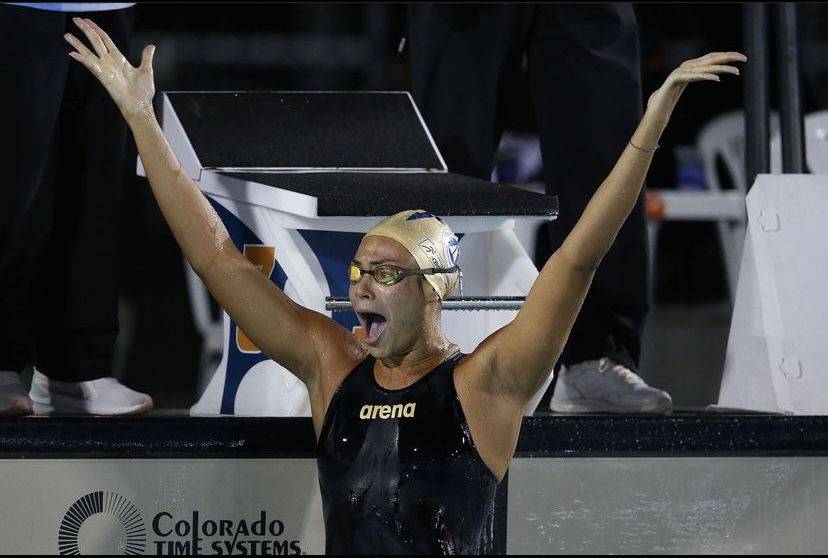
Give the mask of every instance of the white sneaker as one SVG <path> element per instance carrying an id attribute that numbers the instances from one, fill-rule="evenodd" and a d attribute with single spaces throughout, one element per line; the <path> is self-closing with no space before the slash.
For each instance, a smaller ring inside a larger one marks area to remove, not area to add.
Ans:
<path id="1" fill-rule="evenodd" d="M 672 413 L 672 399 L 668 393 L 648 386 L 643 379 L 626 367 L 616 363 L 607 357 L 597 360 L 583 362 L 568 368 L 562 366 L 550 403 L 550 409 L 555 412 L 568 413 L 598 412 L 621 413 Z"/>
<path id="2" fill-rule="evenodd" d="M 29 398 L 23 385 L 20 380 L 20 373 L 9 371 L 0 371 L 0 416 L 13 416 L 28 415 L 32 414 L 32 402 Z"/>
<path id="3" fill-rule="evenodd" d="M 54 414 L 132 415 L 143 414 L 153 409 L 152 399 L 146 394 L 129 389 L 114 378 L 108 377 L 82 382 L 67 382 L 52 380 L 35 369 L 29 394 L 32 401 L 35 414 L 41 415 Z"/>

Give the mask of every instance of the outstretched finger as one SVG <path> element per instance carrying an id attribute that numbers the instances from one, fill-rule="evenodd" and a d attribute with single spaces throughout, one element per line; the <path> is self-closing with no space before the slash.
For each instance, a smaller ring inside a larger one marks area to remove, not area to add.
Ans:
<path id="1" fill-rule="evenodd" d="M 67 32 L 64 36 L 67 42 L 75 48 L 80 55 L 91 57 L 96 57 L 78 38 Z"/>
<path id="2" fill-rule="evenodd" d="M 719 64 L 731 62 L 747 62 L 747 57 L 741 53 L 735 52 L 729 52 L 727 53 L 718 53 L 714 56 L 711 57 L 708 63 L 715 64 Z"/>
<path id="3" fill-rule="evenodd" d="M 736 52 L 714 52 L 698 59 L 697 58 L 698 65 L 711 64 L 719 64 L 723 62 L 736 62 L 734 61 L 744 62 L 748 60 L 743 54 Z"/>
<path id="4" fill-rule="evenodd" d="M 111 39 L 109 35 L 93 21 L 87 18 L 83 20 L 90 25 L 96 32 L 102 40 L 107 49 L 111 52 L 120 54 L 120 51 Z"/>
<path id="5" fill-rule="evenodd" d="M 94 29 L 82 19 L 77 17 L 72 19 L 80 29 L 81 29 L 88 39 L 98 56 L 103 57 L 108 53 L 107 49 L 103 42 Z"/>
<path id="6" fill-rule="evenodd" d="M 89 70 L 97 77 L 101 76 L 102 71 L 99 65 L 90 58 L 73 51 L 69 53 L 70 57 L 78 61 L 82 64 Z"/>
<path id="7" fill-rule="evenodd" d="M 714 73 L 728 73 L 736 75 L 740 75 L 739 69 L 733 66 L 723 65 L 706 65 L 702 66 L 698 66 L 688 69 L 693 72 Z"/>
<path id="8" fill-rule="evenodd" d="M 677 81 L 682 82 L 707 81 L 721 81 L 718 75 L 707 73 L 684 73 L 677 76 Z"/>

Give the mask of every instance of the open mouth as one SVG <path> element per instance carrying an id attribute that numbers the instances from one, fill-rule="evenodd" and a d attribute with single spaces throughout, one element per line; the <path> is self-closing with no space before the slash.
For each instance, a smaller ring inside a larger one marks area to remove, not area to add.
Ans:
<path id="1" fill-rule="evenodd" d="M 386 317 L 378 313 L 366 312 L 361 312 L 359 315 L 364 325 L 365 336 L 363 340 L 368 344 L 372 345 L 376 344 L 379 338 L 387 326 L 387 321 Z"/>

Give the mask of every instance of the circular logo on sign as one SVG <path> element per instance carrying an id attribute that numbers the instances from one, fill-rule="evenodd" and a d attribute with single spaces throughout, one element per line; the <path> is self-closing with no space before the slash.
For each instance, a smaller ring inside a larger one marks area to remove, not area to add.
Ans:
<path id="1" fill-rule="evenodd" d="M 64 516 L 59 528 L 58 541 L 58 548 L 61 555 L 84 554 L 122 554 L 133 555 L 144 554 L 147 536 L 143 518 L 135 505 L 117 493 L 105 491 L 98 491 L 87 494 L 75 501 Z"/>

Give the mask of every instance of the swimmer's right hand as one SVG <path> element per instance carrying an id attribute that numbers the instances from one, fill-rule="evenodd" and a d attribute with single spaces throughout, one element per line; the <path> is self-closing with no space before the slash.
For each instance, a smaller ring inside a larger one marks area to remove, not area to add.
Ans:
<path id="1" fill-rule="evenodd" d="M 73 22 L 84 32 L 95 52 L 90 51 L 81 41 L 68 32 L 64 37 L 76 50 L 68 55 L 81 63 L 94 74 L 106 89 L 124 116 L 128 120 L 152 113 L 152 101 L 155 91 L 152 64 L 152 60 L 155 49 L 154 45 L 149 45 L 144 49 L 140 66 L 136 68 L 131 65 L 120 52 L 106 32 L 89 19 L 74 17 Z"/>

